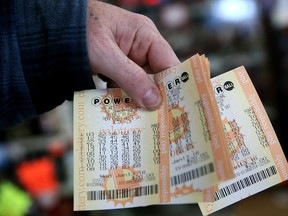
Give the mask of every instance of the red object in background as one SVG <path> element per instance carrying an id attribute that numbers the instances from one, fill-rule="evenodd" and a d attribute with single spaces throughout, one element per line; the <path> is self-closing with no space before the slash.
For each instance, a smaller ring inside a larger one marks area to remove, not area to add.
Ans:
<path id="1" fill-rule="evenodd" d="M 168 0 L 122 0 L 120 1 L 121 5 L 120 3 L 121 6 L 125 5 L 127 8 L 127 6 L 130 7 L 128 6 L 137 7 L 140 5 L 152 6 L 156 6 L 161 4 L 167 1 Z"/>
<path id="2" fill-rule="evenodd" d="M 48 152 L 53 156 L 57 158 L 62 157 L 65 153 L 67 149 L 66 148 L 65 142 L 64 144 L 63 142 L 58 140 L 55 140 L 51 142 L 48 147 Z"/>
<path id="3" fill-rule="evenodd" d="M 158 5 L 162 3 L 162 0 L 142 0 L 142 3 L 149 6 L 154 6 Z"/>
<path id="4" fill-rule="evenodd" d="M 58 190 L 58 183 L 56 177 L 55 170 L 55 166 L 53 160 L 45 157 L 40 159 L 35 160 L 21 163 L 17 168 L 16 171 L 19 181 L 26 190 L 34 196 L 38 196 L 44 193 L 49 192 L 54 192 Z"/>

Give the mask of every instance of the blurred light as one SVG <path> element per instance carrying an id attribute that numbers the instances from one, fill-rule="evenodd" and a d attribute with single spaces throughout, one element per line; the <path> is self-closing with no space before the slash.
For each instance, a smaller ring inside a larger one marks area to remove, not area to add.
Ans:
<path id="1" fill-rule="evenodd" d="M 278 0 L 276 6 L 272 11 L 272 15 L 271 16 L 272 22 L 275 27 L 280 29 L 288 27 L 288 1 L 286 0 Z"/>
<path id="2" fill-rule="evenodd" d="M 16 171 L 19 181 L 25 189 L 29 192 L 34 196 L 41 196 L 42 194 L 57 192 L 58 190 L 58 182 L 56 176 L 55 164 L 54 163 L 51 159 L 45 157 L 36 160 L 23 162 L 19 164 Z"/>
<path id="3" fill-rule="evenodd" d="M 23 191 L 11 183 L 9 182 L 2 182 L 0 185 L 0 216 L 21 216 L 26 215 L 29 209 L 32 205 L 32 201 L 28 194 L 27 194 Z"/>
<path id="4" fill-rule="evenodd" d="M 8 150 L 8 154 L 10 159 L 14 162 L 18 162 L 23 160 L 25 157 L 27 149 L 25 149 L 25 148 L 22 144 L 18 143 L 9 143 L 8 147 L 7 145 Z"/>
<path id="5" fill-rule="evenodd" d="M 239 23 L 245 21 L 252 22 L 255 17 L 257 13 L 257 6 L 255 1 L 251 0 L 220 0 L 213 2 L 212 9 L 212 13 L 214 17 L 222 21 L 226 22 L 235 23 Z"/>
<path id="6" fill-rule="evenodd" d="M 171 28 L 176 28 L 181 27 L 188 23 L 189 19 L 189 11 L 186 5 L 179 3 L 175 3 L 173 4 L 168 4 L 167 6 L 163 7 L 160 13 L 160 19 L 164 26 Z"/>
<path id="7" fill-rule="evenodd" d="M 9 165 L 10 161 L 10 159 L 8 155 L 8 150 L 6 145 L 0 145 L 0 170 L 4 169 Z"/>
<path id="8" fill-rule="evenodd" d="M 66 144 L 59 140 L 54 140 L 49 144 L 48 149 L 49 153 L 53 156 L 57 158 L 59 158 L 63 156 L 65 154 L 66 150 Z"/>

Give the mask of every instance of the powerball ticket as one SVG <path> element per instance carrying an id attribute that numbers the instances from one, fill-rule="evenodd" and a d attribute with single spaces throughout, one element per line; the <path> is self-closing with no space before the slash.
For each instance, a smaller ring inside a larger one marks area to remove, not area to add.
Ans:
<path id="1" fill-rule="evenodd" d="M 90 90 L 75 93 L 74 98 L 74 210 L 78 211 L 85 210 L 111 209 L 155 204 L 159 204 L 165 195 L 169 195 L 168 182 L 170 181 L 166 177 L 169 172 L 169 164 L 163 160 L 160 167 L 160 157 L 164 158 L 168 150 L 168 141 L 164 142 L 167 137 L 165 130 L 159 131 L 158 123 L 160 118 L 164 123 L 166 120 L 165 107 L 162 106 L 158 111 L 149 112 L 135 106 L 130 97 L 120 89 L 112 89 L 110 90 Z M 163 137 L 162 145 L 158 145 L 159 136 Z M 160 178 L 163 184 L 159 186 Z M 161 190 L 165 194 L 161 197 Z"/>
<path id="2" fill-rule="evenodd" d="M 212 195 L 213 202 L 208 202 L 200 203 L 199 205 L 203 215 L 207 215 L 270 187 L 288 179 L 288 165 L 278 140 L 267 115 L 256 91 L 244 67 L 240 67 L 231 71 L 213 78 L 212 82 L 223 125 L 227 138 L 227 143 L 230 153 L 230 158 L 234 167 L 235 178 L 220 184 L 216 187 L 205 190 L 207 194 Z"/>
<path id="3" fill-rule="evenodd" d="M 217 117 L 216 108 L 212 106 L 211 96 L 216 97 L 210 94 L 208 89 L 212 87 L 206 85 L 206 75 L 199 55 L 195 55 L 178 66 L 155 75 L 155 82 L 166 91 L 164 96 L 167 101 L 169 121 L 170 162 L 171 198 L 171 203 L 191 203 L 203 200 L 203 193 L 201 190 L 222 181 L 230 179 L 235 176 L 232 169 L 231 162 L 228 157 L 228 150 L 226 144 L 226 137 L 221 136 L 223 130 L 222 126 L 217 129 L 217 125 L 221 124 L 221 119 Z"/>
<path id="4" fill-rule="evenodd" d="M 221 138 L 215 115 L 215 109 L 211 103 L 211 96 L 207 90 L 207 76 L 198 54 L 183 63 L 166 70 L 155 77 L 163 98 L 163 103 L 157 111 L 149 112 L 137 107 L 124 91 L 119 89 L 80 91 L 75 93 L 74 98 L 74 210 L 92 210 L 131 207 L 156 204 L 187 203 L 204 201 L 202 189 L 232 177 L 233 172 L 231 162 L 225 154 L 227 148 L 226 141 Z"/>

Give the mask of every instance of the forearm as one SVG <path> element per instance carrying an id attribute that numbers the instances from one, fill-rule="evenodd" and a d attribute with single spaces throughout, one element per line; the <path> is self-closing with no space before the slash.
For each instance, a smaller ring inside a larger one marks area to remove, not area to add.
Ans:
<path id="1" fill-rule="evenodd" d="M 87 55 L 86 38 L 86 20 L 87 2 L 82 0 L 65 1 L 65 0 L 58 1 L 34 0 L 25 1 L 21 0 L 3 0 L 0 4 L 5 4 L 5 14 L 1 15 L 1 20 L 10 19 L 4 24 L 7 28 L 5 32 L 0 33 L 1 40 L 5 42 L 3 47 L 1 43 L 0 53 L 2 61 L 0 62 L 1 72 L 1 106 L 0 111 L 1 117 L 1 123 L 0 128 L 6 127 L 21 121 L 52 109 L 62 103 L 67 99 L 72 99 L 74 91 L 86 89 L 94 88 L 94 84 L 89 69 L 89 64 Z"/>
<path id="2" fill-rule="evenodd" d="M 95 87 L 89 70 L 89 64 L 87 55 L 86 38 L 86 23 L 87 1 L 79 0 L 66 1 L 66 0 L 51 1 L 43 0 L 31 0 L 27 1 L 17 0 L 18 4 L 16 8 L 16 14 L 18 38 L 21 49 L 20 50 L 24 72 L 34 106 L 37 113 L 41 113 L 51 109 L 60 104 L 67 99 L 72 99 L 74 91 Z M 23 8 L 20 4 L 24 2 Z"/>
<path id="3" fill-rule="evenodd" d="M 21 59 L 15 25 L 15 19 L 13 11 L 13 1 L 8 0 L 0 1 L 0 21 L 1 19 L 0 28 L 1 28 L 0 35 L 0 129 L 10 126 L 16 123 L 35 115 L 35 111 L 31 100 L 29 92 L 23 72 L 21 61 Z"/>

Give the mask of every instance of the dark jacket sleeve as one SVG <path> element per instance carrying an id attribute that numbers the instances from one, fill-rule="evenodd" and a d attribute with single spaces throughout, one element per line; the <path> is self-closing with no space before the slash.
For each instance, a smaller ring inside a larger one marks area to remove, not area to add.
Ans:
<path id="1" fill-rule="evenodd" d="M 0 100 L 0 129 L 7 127 L 52 109 L 61 104 L 66 100 L 72 100 L 74 91 L 95 88 L 89 68 L 86 43 L 86 22 L 87 0 L 31 0 L 27 1 L 23 0 L 2 0 L 0 4 Z"/>

